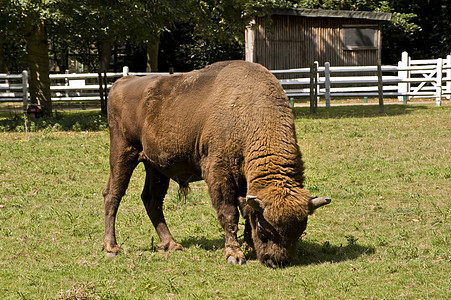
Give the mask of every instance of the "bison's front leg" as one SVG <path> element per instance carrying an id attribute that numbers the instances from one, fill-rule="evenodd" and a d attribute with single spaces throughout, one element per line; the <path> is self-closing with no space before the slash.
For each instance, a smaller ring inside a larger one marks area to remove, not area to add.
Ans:
<path id="1" fill-rule="evenodd" d="M 110 174 L 108 183 L 103 191 L 105 214 L 105 227 L 103 247 L 107 255 L 116 255 L 119 251 L 119 246 L 117 245 L 115 231 L 115 222 L 116 216 L 120 202 L 128 186 L 133 171 L 138 163 L 138 152 L 134 148 L 128 147 L 112 138 L 111 140 L 110 157 Z"/>
<path id="2" fill-rule="evenodd" d="M 225 234 L 225 251 L 224 255 L 228 262 L 232 264 L 245 264 L 245 258 L 243 253 L 237 240 L 237 236 L 239 216 L 239 212 L 237 206 L 237 199 L 236 190 L 224 176 L 216 177 L 216 179 L 212 176 L 206 179 L 212 203 L 217 212 L 219 224 L 223 227 Z"/>
<path id="3" fill-rule="evenodd" d="M 243 253 L 237 240 L 238 222 L 238 211 L 235 207 L 235 211 L 232 211 L 232 207 L 222 207 L 222 212 L 218 212 L 218 219 L 225 232 L 225 250 L 224 255 L 228 262 L 232 264 L 245 264 L 245 258 Z"/>
<path id="4" fill-rule="evenodd" d="M 243 247 L 247 248 L 249 250 L 253 250 L 254 248 L 254 244 L 252 238 L 252 231 L 249 218 L 250 217 L 250 213 L 248 207 L 246 203 L 246 198 L 242 197 L 239 197 L 239 206 L 241 213 L 245 220 L 245 227 L 244 232 Z"/>

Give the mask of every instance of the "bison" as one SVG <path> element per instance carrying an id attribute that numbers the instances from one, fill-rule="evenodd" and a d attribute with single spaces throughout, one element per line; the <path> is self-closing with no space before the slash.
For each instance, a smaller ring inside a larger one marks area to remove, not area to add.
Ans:
<path id="1" fill-rule="evenodd" d="M 108 117 L 110 136 L 110 173 L 108 183 L 103 191 L 105 211 L 105 230 L 103 247 L 107 255 L 116 255 L 119 250 L 115 235 L 115 219 L 119 204 L 126 191 L 132 173 L 138 163 L 144 162 L 146 174 L 145 184 L 141 197 L 149 217 L 160 239 L 159 247 L 169 251 L 184 249 L 174 239 L 169 230 L 163 214 L 163 201 L 171 178 L 183 188 L 193 181 L 205 180 L 212 203 L 217 213 L 217 218 L 225 233 L 225 259 L 231 264 L 245 264 L 245 258 L 237 240 L 239 209 L 245 219 L 244 240 L 248 246 L 254 248 L 258 259 L 269 267 L 283 266 L 295 256 L 297 241 L 306 228 L 307 218 L 315 209 L 330 202 L 329 198 L 312 198 L 303 185 L 303 164 L 295 133 L 294 118 L 287 98 L 277 79 L 266 69 L 258 64 L 241 61 L 228 61 L 213 64 L 200 70 L 174 75 L 127 76 L 116 81 L 108 97 Z"/>

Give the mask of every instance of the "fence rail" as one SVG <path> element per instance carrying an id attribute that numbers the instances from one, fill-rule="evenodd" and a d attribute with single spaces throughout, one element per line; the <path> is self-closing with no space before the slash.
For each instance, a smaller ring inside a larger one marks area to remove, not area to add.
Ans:
<path id="1" fill-rule="evenodd" d="M 324 97 L 326 101 L 326 106 L 330 106 L 331 97 L 381 97 L 398 97 L 398 101 L 406 101 L 414 97 L 435 98 L 436 104 L 441 105 L 442 98 L 451 99 L 451 54 L 445 59 L 412 60 L 405 51 L 397 66 L 381 66 L 382 76 L 377 76 L 378 66 L 331 66 L 326 62 L 322 67 L 315 62 L 310 68 L 306 68 L 270 71 L 279 79 L 288 97 Z M 147 75 L 152 73 L 129 72 L 128 67 L 124 67 L 122 73 L 106 73 L 107 82 L 99 78 L 99 74 L 95 73 L 67 74 L 50 74 L 52 101 L 93 101 L 102 99 L 98 89 L 111 88 L 113 82 L 119 77 L 130 75 Z M 28 74 L 26 70 L 21 73 L 12 75 L 0 74 L 0 102 L 23 102 L 24 111 L 28 105 Z M 281 77 L 294 77 L 287 80 Z M 380 90 L 378 84 L 383 85 Z"/>
<path id="2" fill-rule="evenodd" d="M 142 76 L 152 74 L 170 74 L 168 73 L 152 73 L 130 72 L 128 67 L 124 67 L 122 72 L 110 72 L 99 75 L 98 73 L 58 74 L 50 74 L 51 85 L 50 87 L 52 100 L 65 102 L 74 101 L 100 101 L 101 97 L 100 90 L 105 88 L 110 89 L 114 81 L 118 78 L 123 76 L 132 75 Z M 0 74 L 0 102 L 22 102 L 24 111 L 27 109 L 29 96 L 28 75 L 27 71 L 23 71 L 22 74 Z M 106 75 L 106 85 L 104 80 Z"/>
<path id="3" fill-rule="evenodd" d="M 289 76 L 295 78 L 279 80 L 289 97 L 307 97 L 311 95 L 312 84 L 318 97 L 325 96 L 326 104 L 330 103 L 331 97 L 369 97 L 373 96 L 392 97 L 398 97 L 398 101 L 405 101 L 415 97 L 428 98 L 435 98 L 437 105 L 441 105 L 442 98 L 451 99 L 451 54 L 444 59 L 411 60 L 405 51 L 398 66 L 381 66 L 381 70 L 384 75 L 380 79 L 377 75 L 377 66 L 357 66 L 335 67 L 326 62 L 324 66 L 319 66 L 315 63 L 315 67 L 285 70 L 276 70 L 270 71 L 277 77 Z M 380 80 L 382 84 L 382 95 L 379 94 L 378 85 Z M 316 83 L 312 83 L 312 78 L 316 77 Z M 374 73 L 374 76 L 369 76 L 368 73 Z"/>

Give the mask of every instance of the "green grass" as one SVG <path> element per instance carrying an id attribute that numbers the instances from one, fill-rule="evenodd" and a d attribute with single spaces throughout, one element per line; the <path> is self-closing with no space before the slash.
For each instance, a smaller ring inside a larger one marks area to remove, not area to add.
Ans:
<path id="1" fill-rule="evenodd" d="M 168 254 L 155 251 L 158 238 L 139 198 L 144 178 L 143 166 L 138 167 L 118 213 L 117 232 L 122 251 L 116 258 L 105 258 L 101 248 L 103 233 L 103 205 L 101 191 L 108 178 L 108 135 L 104 119 L 91 112 L 65 114 L 49 120 L 28 123 L 28 134 L 20 117 L 0 116 L 0 299 L 302 299 L 363 299 L 450 299 L 450 248 L 451 142 L 451 107 L 386 105 L 386 114 L 379 114 L 377 107 L 335 107 L 328 110 L 320 108 L 317 115 L 310 116 L 307 108 L 295 108 L 298 140 L 306 163 L 306 187 L 315 195 L 329 195 L 334 201 L 310 217 L 307 229 L 299 244 L 298 255 L 293 264 L 283 269 L 271 270 L 252 259 L 244 266 L 229 266 L 223 258 L 223 235 L 203 183 L 193 184 L 187 200 L 177 198 L 177 187 L 172 184 L 165 202 L 165 213 L 174 237 L 185 247 L 185 251 Z"/>

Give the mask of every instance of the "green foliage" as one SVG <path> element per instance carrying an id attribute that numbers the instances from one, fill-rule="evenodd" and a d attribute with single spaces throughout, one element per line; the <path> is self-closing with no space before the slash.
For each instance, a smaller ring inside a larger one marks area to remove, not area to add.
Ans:
<path id="1" fill-rule="evenodd" d="M 178 72 L 190 71 L 194 69 L 202 68 L 206 65 L 217 61 L 233 59 L 244 59 L 244 53 L 242 45 L 238 42 L 226 42 L 220 43 L 219 41 L 209 42 L 202 38 L 194 35 L 194 24 L 188 23 L 183 24 L 178 24 L 170 31 L 166 32 L 161 35 L 160 50 L 160 56 L 159 65 L 161 70 L 168 70 L 171 68 Z"/>
<path id="2" fill-rule="evenodd" d="M 410 35 L 411 35 L 420 30 L 421 28 L 420 26 L 416 24 L 411 22 L 411 20 L 417 17 L 417 15 L 413 13 L 398 13 L 394 12 L 392 16 L 391 22 L 393 26 L 402 30 L 405 34 Z"/>
<path id="3" fill-rule="evenodd" d="M 101 248 L 103 233 L 103 205 L 101 191 L 108 178 L 108 157 L 109 139 L 104 120 L 96 121 L 97 116 L 87 112 L 73 113 L 64 117 L 73 119 L 73 125 L 60 125 L 69 129 L 77 122 L 96 131 L 49 130 L 45 125 L 29 133 L 12 131 L 0 133 L 0 261 L 0 299 L 212 299 L 335 299 L 339 298 L 352 299 L 372 298 L 381 299 L 449 299 L 450 232 L 449 180 L 451 175 L 450 107 L 388 105 L 383 115 L 376 108 L 366 106 L 321 108 L 316 116 L 309 115 L 308 108 L 295 108 L 297 136 L 306 164 L 306 186 L 313 194 L 332 196 L 332 203 L 310 215 L 307 230 L 299 243 L 298 254 L 293 264 L 283 269 L 272 270 L 251 258 L 245 266 L 229 266 L 223 258 L 224 237 L 209 199 L 205 183 L 191 184 L 191 192 L 186 200 L 178 197 L 177 186 L 172 183 L 164 205 L 168 223 L 177 241 L 185 247 L 185 251 L 168 254 L 156 251 L 155 246 L 159 241 L 140 199 L 140 195 L 144 182 L 144 169 L 141 164 L 135 172 L 120 207 L 117 220 L 117 235 L 122 251 L 116 258 L 106 258 Z M 240 219 L 239 234 L 243 231 L 244 221 Z M 0 118 L 3 127 L 5 117 Z"/>
<path id="4" fill-rule="evenodd" d="M 19 74 L 25 69 L 27 69 L 27 66 L 25 62 L 26 52 L 26 47 L 25 43 L 23 39 L 10 37 L 10 38 L 3 40 L 3 43 L 0 43 L 0 47 L 4 46 L 3 47 L 4 55 L 4 71 L 8 70 L 10 72 L 14 74 Z"/>
<path id="5" fill-rule="evenodd" d="M 9 50 L 19 43 L 30 24 L 45 20 L 53 48 L 53 55 L 61 69 L 67 67 L 68 52 L 73 55 L 95 72 L 99 65 L 98 45 L 104 41 L 121 46 L 129 44 L 144 48 L 147 43 L 156 43 L 162 35 L 167 38 L 173 37 L 167 32 L 176 32 L 181 25 L 188 24 L 194 28 L 188 34 L 193 41 L 187 54 L 193 56 L 198 62 L 194 66 L 203 66 L 215 59 L 212 55 L 202 55 L 202 49 L 207 47 L 211 54 L 217 49 L 242 49 L 244 42 L 243 31 L 249 20 L 249 16 L 257 13 L 255 8 L 287 7 L 333 9 L 364 11 L 393 12 L 392 22 L 383 25 L 383 48 L 391 51 L 383 51 L 383 63 L 394 63 L 398 60 L 402 51 L 408 51 L 412 57 L 422 58 L 431 57 L 444 57 L 451 52 L 451 45 L 449 38 L 451 31 L 450 13 L 451 7 L 446 0 L 423 1 L 351 0 L 336 1 L 302 0 L 295 1 L 281 0 L 205 0 L 199 1 L 177 0 L 150 1 L 140 0 L 117 0 L 113 1 L 93 0 L 72 1 L 68 0 L 52 0 L 46 1 L 24 0 L 18 1 L 0 0 L 0 44 L 5 43 Z M 22 68 L 24 64 L 20 55 L 11 55 L 8 49 L 7 70 Z M 178 58 L 165 56 L 163 60 L 172 60 Z M 217 59 L 227 59 L 226 55 L 220 55 Z M 230 58 L 234 58 L 237 51 L 233 50 Z M 189 62 L 183 69 L 193 65 Z M 170 52 L 162 52 L 163 57 Z M 24 22 L 25 18 L 31 22 Z M 182 50 L 178 55 L 184 54 Z"/>
<path id="6" fill-rule="evenodd" d="M 392 26 L 408 34 L 412 34 L 420 30 L 420 28 L 413 19 L 417 16 L 415 13 L 409 13 L 401 10 L 397 11 L 400 7 L 393 2 L 382 0 L 367 0 L 353 1 L 349 0 L 343 1 L 336 1 L 330 0 L 326 1 L 310 0 L 299 1 L 295 6 L 305 8 L 316 8 L 338 10 L 365 11 L 388 12 L 392 12 L 393 14 L 391 22 Z"/>

